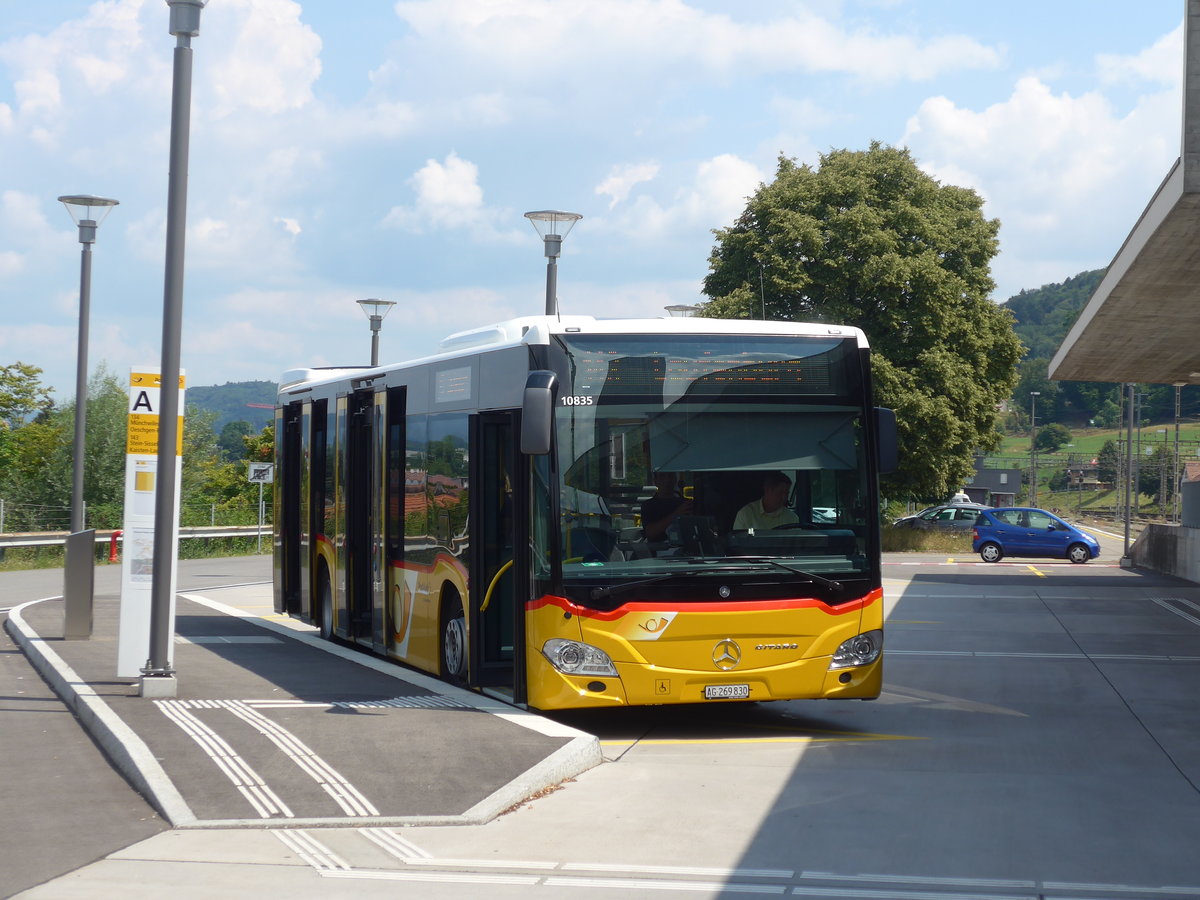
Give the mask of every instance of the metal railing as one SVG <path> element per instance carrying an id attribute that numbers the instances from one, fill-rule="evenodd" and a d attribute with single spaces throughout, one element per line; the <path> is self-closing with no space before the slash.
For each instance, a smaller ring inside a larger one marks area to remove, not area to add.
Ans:
<path id="1" fill-rule="evenodd" d="M 271 533 L 269 524 L 261 529 L 257 525 L 235 526 L 184 526 L 180 528 L 180 539 L 248 537 L 270 537 Z M 65 531 L 32 532 L 0 534 L 0 548 L 57 546 L 65 544 L 70 533 Z M 99 545 L 122 541 L 121 530 L 108 529 L 95 531 L 95 542 Z"/>

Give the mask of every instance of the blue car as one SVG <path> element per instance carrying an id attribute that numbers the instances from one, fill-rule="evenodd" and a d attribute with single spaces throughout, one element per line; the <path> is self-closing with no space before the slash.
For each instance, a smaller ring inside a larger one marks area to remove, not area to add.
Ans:
<path id="1" fill-rule="evenodd" d="M 1099 543 L 1095 538 L 1047 511 L 1034 508 L 995 508 L 980 511 L 973 528 L 973 548 L 985 562 L 998 562 L 1006 556 L 1063 558 L 1081 564 L 1097 557 L 1100 551 Z"/>

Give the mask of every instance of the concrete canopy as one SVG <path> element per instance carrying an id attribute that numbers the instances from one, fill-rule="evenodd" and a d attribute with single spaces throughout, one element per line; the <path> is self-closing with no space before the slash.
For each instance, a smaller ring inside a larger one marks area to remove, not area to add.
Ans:
<path id="1" fill-rule="evenodd" d="M 1182 154 L 1135 225 L 1049 365 L 1049 376 L 1056 380 L 1183 384 L 1200 383 L 1200 0 L 1186 0 L 1185 63 Z"/>

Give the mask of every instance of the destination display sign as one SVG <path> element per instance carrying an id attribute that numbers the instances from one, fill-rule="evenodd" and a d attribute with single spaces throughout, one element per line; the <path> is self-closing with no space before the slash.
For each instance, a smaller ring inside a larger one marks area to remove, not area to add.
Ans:
<path id="1" fill-rule="evenodd" d="M 579 397 L 595 396 L 609 402 L 628 397 L 680 397 L 761 396 L 775 393 L 793 395 L 827 395 L 839 392 L 840 373 L 847 362 L 841 341 L 790 339 L 785 342 L 771 339 L 738 339 L 735 347 L 727 337 L 709 339 L 710 348 L 698 346 L 703 337 L 684 347 L 677 337 L 658 339 L 658 345 L 639 336 L 595 341 L 599 336 L 572 336 L 568 342 L 573 363 L 574 383 L 570 396 L 575 406 Z"/>

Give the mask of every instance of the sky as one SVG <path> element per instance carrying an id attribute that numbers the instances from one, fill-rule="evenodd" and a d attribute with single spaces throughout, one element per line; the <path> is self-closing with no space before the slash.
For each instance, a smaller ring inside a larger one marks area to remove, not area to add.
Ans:
<path id="1" fill-rule="evenodd" d="M 395 300 L 380 336 L 382 363 L 426 356 L 450 333 L 544 310 L 546 265 L 541 241 L 522 213 L 553 208 L 583 214 L 564 242 L 557 278 L 561 312 L 602 316 L 664 316 L 667 305 L 699 303 L 715 229 L 731 226 L 758 185 L 772 180 L 780 155 L 816 166 L 823 152 L 867 149 L 873 140 L 908 148 L 920 167 L 942 182 L 976 189 L 1000 227 L 1000 252 L 992 264 L 996 301 L 1109 263 L 1180 152 L 1184 0 L 738 0 L 208 0 L 194 48 L 182 362 L 192 386 L 277 378 L 288 368 L 369 363 L 371 331 L 357 299 Z M 0 365 L 33 364 L 61 402 L 74 395 L 80 280 L 79 233 L 57 196 L 88 193 L 120 201 L 99 227 L 92 263 L 89 363 L 123 377 L 131 366 L 158 365 L 161 349 L 173 50 L 165 0 L 0 0 Z"/>

